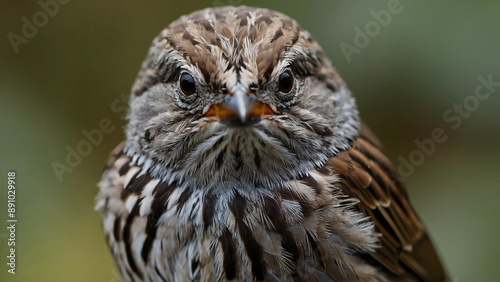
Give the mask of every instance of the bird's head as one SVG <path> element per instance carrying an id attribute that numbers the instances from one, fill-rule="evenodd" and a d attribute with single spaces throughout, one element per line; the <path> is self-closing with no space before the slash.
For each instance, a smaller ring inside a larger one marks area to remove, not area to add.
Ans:
<path id="1" fill-rule="evenodd" d="M 349 92 L 317 43 L 292 19 L 282 14 L 264 9 L 244 7 L 226 7 L 201 10 L 180 18 L 163 31 L 154 41 L 132 90 L 127 137 L 127 151 L 142 156 L 139 161 L 148 161 L 152 173 L 158 177 L 172 177 L 203 187 L 236 181 L 242 185 L 272 187 L 321 165 L 339 150 L 347 148 L 356 135 L 359 127 L 357 110 Z"/>

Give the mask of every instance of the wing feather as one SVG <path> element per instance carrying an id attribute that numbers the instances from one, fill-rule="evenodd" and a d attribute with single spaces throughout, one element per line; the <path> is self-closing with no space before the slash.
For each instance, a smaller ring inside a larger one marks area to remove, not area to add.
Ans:
<path id="1" fill-rule="evenodd" d="M 380 143 L 364 124 L 359 136 L 352 144 L 351 148 L 338 154 L 330 159 L 326 166 L 339 176 L 341 182 L 340 187 L 345 195 L 359 199 L 356 207 L 372 219 L 375 225 L 376 232 L 381 234 L 379 241 L 380 247 L 371 256 L 391 275 L 427 281 L 444 281 L 446 276 L 436 253 L 422 223 L 409 202 L 408 195 L 406 189 L 397 172 L 386 156 L 382 153 Z"/>

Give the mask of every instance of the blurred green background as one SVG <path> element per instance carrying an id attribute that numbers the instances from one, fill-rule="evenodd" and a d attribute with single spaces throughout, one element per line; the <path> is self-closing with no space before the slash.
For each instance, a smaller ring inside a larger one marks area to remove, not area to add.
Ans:
<path id="1" fill-rule="evenodd" d="M 453 281 L 498 281 L 500 274 L 499 216 L 500 212 L 500 148 L 500 87 L 493 88 L 490 97 L 474 105 L 474 95 L 480 76 L 500 83 L 500 1 L 419 1 L 401 0 L 398 10 L 384 26 L 373 24 L 375 14 L 388 9 L 388 1 L 263 1 L 220 0 L 210 1 L 69 1 L 44 23 L 41 6 L 35 1 L 1 0 L 0 87 L 0 150 L 2 189 L 0 195 L 0 266 L 0 281 L 120 281 L 104 240 L 99 216 L 93 209 L 98 182 L 108 154 L 124 137 L 123 106 L 120 96 L 128 93 L 152 39 L 169 23 L 182 15 L 201 8 L 229 4 L 268 7 L 292 16 L 319 41 L 355 95 L 363 118 L 383 142 L 387 153 L 397 167 L 400 163 L 399 157 L 409 160 L 410 154 L 417 160 L 415 140 L 431 138 L 434 129 L 441 128 L 448 137 L 405 178 L 412 201 L 427 226 Z M 64 164 L 68 146 L 74 149 L 85 137 L 81 131 L 96 129 L 104 118 L 110 119 L 114 127 L 71 172 L 63 173 L 61 182 L 52 168 L 53 161 Z M 8 170 L 17 172 L 17 275 L 7 274 L 6 184 Z M 10 32 L 22 36 L 23 16 L 33 23 L 33 15 L 41 26 L 33 36 L 17 46 L 17 54 L 9 39 Z M 460 126 L 443 118 L 443 114 L 465 100 L 469 109 Z M 370 41 L 356 47 L 356 27 L 371 32 Z M 347 44 L 358 49 L 347 58 L 341 48 Z"/>

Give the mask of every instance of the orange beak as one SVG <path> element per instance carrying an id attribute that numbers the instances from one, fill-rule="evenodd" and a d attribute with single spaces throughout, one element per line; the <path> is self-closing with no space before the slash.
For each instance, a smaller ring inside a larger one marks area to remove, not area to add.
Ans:
<path id="1" fill-rule="evenodd" d="M 210 106 L 208 110 L 202 114 L 215 120 L 219 120 L 230 125 L 237 125 L 242 126 L 254 124 L 260 121 L 262 117 L 270 116 L 278 112 L 269 105 L 256 100 L 255 98 L 248 95 L 243 91 L 243 88 L 239 82 L 236 87 L 236 91 L 231 96 L 227 96 L 224 100 L 224 102 Z"/>

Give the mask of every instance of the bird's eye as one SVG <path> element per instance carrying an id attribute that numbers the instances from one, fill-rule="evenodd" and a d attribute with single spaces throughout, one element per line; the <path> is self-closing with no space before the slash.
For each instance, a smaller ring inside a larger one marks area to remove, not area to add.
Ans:
<path id="1" fill-rule="evenodd" d="M 281 74 L 278 79 L 279 87 L 279 91 L 283 92 L 284 93 L 288 93 L 292 90 L 294 83 L 294 78 L 290 70 L 287 70 Z"/>
<path id="2" fill-rule="evenodd" d="M 184 94 L 188 96 L 194 93 L 196 89 L 195 81 L 193 77 L 189 74 L 185 73 L 186 74 L 182 74 L 182 75 L 179 82 L 181 90 Z"/>

